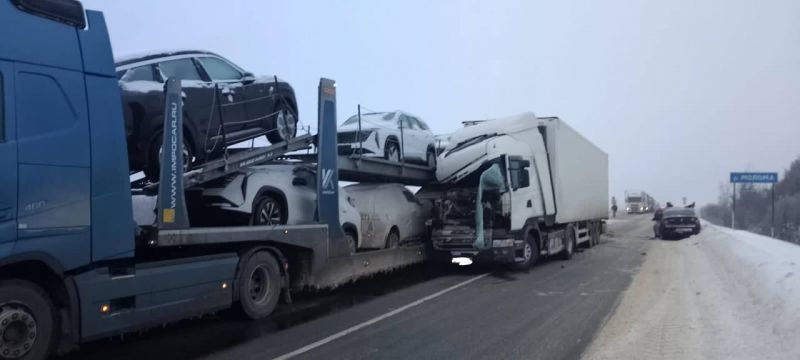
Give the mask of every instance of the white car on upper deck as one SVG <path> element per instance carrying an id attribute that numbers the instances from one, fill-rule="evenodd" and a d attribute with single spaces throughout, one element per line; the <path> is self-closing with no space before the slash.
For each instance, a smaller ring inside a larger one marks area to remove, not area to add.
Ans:
<path id="1" fill-rule="evenodd" d="M 391 112 L 375 112 L 361 114 L 359 123 L 359 115 L 353 115 L 340 126 L 338 132 L 338 141 L 339 153 L 343 155 L 358 154 L 369 156 L 381 157 L 391 161 L 400 162 L 401 156 L 405 161 L 422 163 L 434 167 L 436 163 L 436 157 L 435 138 L 428 125 L 416 116 L 400 110 Z"/>

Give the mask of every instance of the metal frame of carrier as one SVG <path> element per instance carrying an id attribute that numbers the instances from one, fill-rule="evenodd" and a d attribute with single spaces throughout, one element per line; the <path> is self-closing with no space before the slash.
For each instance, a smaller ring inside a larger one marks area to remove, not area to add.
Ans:
<path id="1" fill-rule="evenodd" d="M 330 287 L 365 275 L 394 269 L 423 261 L 427 258 L 426 245 L 418 244 L 397 248 L 350 254 L 339 224 L 338 180 L 355 181 L 394 181 L 409 184 L 422 184 L 432 181 L 434 169 L 418 165 L 394 163 L 381 159 L 339 155 L 336 151 L 336 118 L 335 81 L 322 78 L 319 87 L 319 103 L 318 134 L 299 137 L 288 143 L 282 143 L 267 147 L 243 150 L 227 158 L 213 161 L 183 176 L 183 181 L 163 181 L 148 187 L 161 195 L 158 204 L 158 225 L 138 242 L 141 247 L 174 247 L 251 242 L 284 245 L 312 252 L 310 276 L 304 277 L 299 286 Z M 191 227 L 185 220 L 188 216 L 185 204 L 185 187 L 198 185 L 254 165 L 262 164 L 283 157 L 289 157 L 316 163 L 317 183 L 317 223 L 296 225 L 215 227 Z M 180 102 L 180 85 L 178 80 L 170 80 L 165 87 L 166 94 L 164 134 L 175 134 L 181 137 L 181 111 L 169 111 Z M 177 169 L 182 169 L 181 156 L 164 156 L 161 179 L 177 179 Z M 316 144 L 317 153 L 291 156 L 285 153 L 308 147 L 312 142 Z M 166 135 L 164 143 L 179 142 L 181 138 L 170 138 Z"/>

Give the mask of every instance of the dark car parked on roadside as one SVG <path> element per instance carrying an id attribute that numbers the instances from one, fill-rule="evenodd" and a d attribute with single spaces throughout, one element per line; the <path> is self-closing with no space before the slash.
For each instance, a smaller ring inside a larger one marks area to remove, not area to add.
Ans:
<path id="1" fill-rule="evenodd" d="M 654 223 L 654 234 L 656 238 L 667 239 L 673 238 L 680 239 L 695 234 L 699 234 L 701 230 L 701 226 L 700 221 L 693 208 L 681 208 L 669 207 L 660 212 L 656 212 L 653 218 Z"/>
<path id="2" fill-rule="evenodd" d="M 275 77 L 256 77 L 224 58 L 211 52 L 191 50 L 168 51 L 117 59 L 116 68 L 122 96 L 131 172 L 143 171 L 152 180 L 157 180 L 162 138 L 164 103 L 163 86 L 167 78 L 174 77 L 182 80 L 184 103 L 184 141 L 183 154 L 187 168 L 219 155 L 225 146 L 265 135 L 271 143 L 288 140 L 296 136 L 298 116 L 294 91 L 288 83 Z"/>

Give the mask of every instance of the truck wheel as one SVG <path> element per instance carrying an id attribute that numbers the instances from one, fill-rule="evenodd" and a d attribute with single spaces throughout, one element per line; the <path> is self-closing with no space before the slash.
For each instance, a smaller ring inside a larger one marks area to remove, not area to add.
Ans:
<path id="1" fill-rule="evenodd" d="M 572 226 L 568 226 L 565 230 L 565 241 L 564 248 L 559 255 L 562 260 L 570 260 L 572 257 L 576 243 L 576 234 L 574 229 Z"/>
<path id="2" fill-rule="evenodd" d="M 539 254 L 539 250 L 536 238 L 532 233 L 524 243 L 519 257 L 523 260 L 516 262 L 512 264 L 512 269 L 519 271 L 523 271 L 528 269 L 537 262 Z"/>
<path id="3" fill-rule="evenodd" d="M 262 251 L 254 254 L 244 262 L 244 266 L 240 270 L 237 276 L 237 283 L 239 295 L 239 305 L 243 314 L 248 318 L 253 319 L 259 319 L 270 315 L 275 308 L 280 297 L 281 285 L 281 276 L 279 266 L 274 257 L 268 252 Z"/>
<path id="4" fill-rule="evenodd" d="M 7 280 L 0 282 L 0 359 L 47 359 L 53 351 L 59 335 L 58 331 L 60 327 L 54 306 L 45 292 L 33 283 L 21 280 Z"/>
<path id="5" fill-rule="evenodd" d="M 591 222 L 590 224 L 589 231 L 589 235 L 590 239 L 588 243 L 588 247 L 590 248 L 598 244 L 599 244 L 599 226 L 600 224 L 596 222 Z"/>

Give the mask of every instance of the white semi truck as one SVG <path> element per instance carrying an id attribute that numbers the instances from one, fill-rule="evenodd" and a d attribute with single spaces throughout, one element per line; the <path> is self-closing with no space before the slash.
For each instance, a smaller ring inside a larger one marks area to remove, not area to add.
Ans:
<path id="1" fill-rule="evenodd" d="M 478 260 L 512 263 L 516 268 L 526 268 L 535 263 L 540 256 L 557 255 L 569 260 L 578 244 L 586 243 L 589 247 L 598 243 L 608 211 L 608 155 L 557 117 L 538 118 L 532 113 L 524 113 L 516 116 L 477 123 L 454 132 L 447 147 L 438 159 L 436 174 L 438 184 L 422 188 L 420 197 L 434 200 L 434 215 L 431 221 L 431 238 L 434 255 L 442 260 L 458 257 L 469 257 Z"/>
<path id="2" fill-rule="evenodd" d="M 625 191 L 625 209 L 628 214 L 637 213 L 646 213 L 655 211 L 656 203 L 654 198 L 644 191 L 639 190 L 633 191 Z"/>

